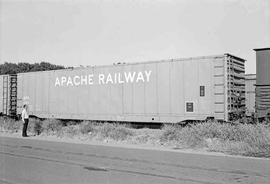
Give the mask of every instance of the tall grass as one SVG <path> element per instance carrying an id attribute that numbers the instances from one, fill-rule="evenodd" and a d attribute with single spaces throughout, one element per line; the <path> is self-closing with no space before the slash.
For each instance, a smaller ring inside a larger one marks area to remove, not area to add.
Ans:
<path id="1" fill-rule="evenodd" d="M 83 134 L 87 134 L 91 133 L 90 134 L 95 131 L 95 126 L 96 128 L 97 124 L 96 122 L 87 121 L 83 121 L 80 125 L 79 128 L 81 133 Z"/>
<path id="2" fill-rule="evenodd" d="M 47 119 L 43 121 L 42 122 L 41 129 L 48 134 L 52 134 L 52 135 L 56 134 L 60 132 L 64 125 L 64 123 L 62 121 L 53 119 Z"/>
<path id="3" fill-rule="evenodd" d="M 15 132 L 19 132 L 17 131 L 21 130 L 23 123 L 22 121 L 16 121 L 13 119 L 12 119 L 5 117 L 0 117 L 0 127 L 1 131 Z"/>
<path id="4" fill-rule="evenodd" d="M 179 148 L 206 149 L 210 151 L 223 152 L 231 154 L 236 154 L 252 156 L 265 156 L 270 157 L 270 124 L 266 122 L 259 124 L 253 124 L 233 123 L 235 124 L 213 122 L 199 123 L 182 127 L 178 125 L 165 125 L 161 130 L 141 129 L 133 129 L 127 125 L 116 123 L 99 123 L 91 121 L 84 121 L 80 123 L 76 122 L 65 122 L 53 119 L 48 119 L 43 121 L 35 119 L 30 119 L 28 131 L 36 135 L 52 135 L 60 137 L 74 137 L 83 136 L 89 139 L 102 140 L 109 140 L 127 142 L 133 144 L 146 144 L 171 146 Z M 22 121 L 16 121 L 11 119 L 0 117 L 0 131 L 7 131 L 12 133 L 20 131 L 23 125 Z"/>
<path id="5" fill-rule="evenodd" d="M 218 151 L 230 153 L 234 154 L 238 154 L 256 156 L 256 153 L 260 153 L 270 154 L 270 129 L 269 125 L 263 124 L 221 124 L 217 122 L 210 122 L 193 125 L 186 127 L 182 128 L 178 126 L 168 125 L 164 127 L 162 133 L 161 137 L 161 141 L 166 143 L 168 142 L 175 141 L 176 146 L 180 147 L 193 148 L 207 148 L 212 151 Z"/>
<path id="6" fill-rule="evenodd" d="M 102 140 L 106 139 L 110 139 L 118 141 L 122 141 L 127 139 L 133 135 L 133 130 L 132 132 L 131 128 L 126 125 L 115 123 L 99 123 L 88 121 L 84 121 L 80 126 L 80 130 L 82 134 L 87 134 L 91 133 L 91 136 Z"/>

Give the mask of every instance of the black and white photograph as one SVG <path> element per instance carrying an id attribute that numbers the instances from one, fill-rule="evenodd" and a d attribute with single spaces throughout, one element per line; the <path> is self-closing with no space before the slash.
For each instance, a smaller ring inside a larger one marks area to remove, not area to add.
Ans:
<path id="1" fill-rule="evenodd" d="M 270 184 L 270 0 L 0 0 L 0 184 Z"/>

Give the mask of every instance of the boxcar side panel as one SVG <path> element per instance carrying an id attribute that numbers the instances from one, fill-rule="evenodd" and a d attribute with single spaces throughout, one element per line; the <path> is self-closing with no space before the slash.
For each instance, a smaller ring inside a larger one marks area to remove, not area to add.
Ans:
<path id="1" fill-rule="evenodd" d="M 198 114 L 201 112 L 198 112 L 198 101 L 199 93 L 198 95 L 199 90 L 199 86 L 197 85 L 198 79 L 198 61 L 190 60 L 192 61 L 187 62 L 186 60 L 184 63 L 184 75 L 183 77 L 185 81 L 184 82 L 184 87 L 183 85 L 184 91 L 184 99 L 185 105 L 182 107 L 185 107 L 185 112 L 184 114 L 192 119 L 195 119 L 196 114 Z M 187 106 L 187 103 L 193 103 L 193 112 L 188 112 Z"/>
<path id="2" fill-rule="evenodd" d="M 3 106 L 3 75 L 0 75 L 0 114 L 3 114 L 3 109 L 4 111 Z"/>
<path id="3" fill-rule="evenodd" d="M 214 116 L 217 118 L 224 118 L 224 72 L 223 57 L 216 58 L 218 59 L 209 58 L 182 60 L 175 60 L 160 62 L 94 67 L 81 69 L 26 73 L 18 75 L 18 97 L 22 99 L 21 104 L 25 103 L 29 103 L 31 113 L 37 116 L 47 118 L 80 119 L 103 120 L 116 121 L 161 122 L 179 122 L 187 119 L 202 120 L 210 116 Z"/>
<path id="4" fill-rule="evenodd" d="M 259 85 L 270 85 L 270 74 L 269 70 L 270 66 L 270 48 L 268 48 L 264 50 L 257 50 L 256 53 L 256 73 L 257 75 L 256 80 L 256 84 Z"/>
<path id="5" fill-rule="evenodd" d="M 158 118 L 158 98 L 157 83 L 158 85 L 157 76 L 157 65 L 156 63 L 154 64 L 144 64 L 144 70 L 147 71 L 151 71 L 151 82 L 147 83 L 144 83 L 144 101 L 145 105 L 144 106 L 145 110 L 144 113 L 156 118 L 157 120 Z"/>
<path id="6" fill-rule="evenodd" d="M 139 117 L 143 115 L 145 111 L 145 95 L 144 91 L 145 87 L 144 83 L 140 82 L 136 82 L 136 80 L 132 82 L 133 98 L 133 105 L 132 109 L 131 114 L 137 115 Z M 144 67 L 144 65 L 134 65 L 133 68 L 133 70 L 130 70 L 136 72 L 143 71 Z M 133 72 L 132 74 L 134 74 Z"/>
<path id="7" fill-rule="evenodd" d="M 4 96 L 4 90 L 5 92 L 4 85 L 4 77 L 8 75 L 0 75 L 0 114 L 6 114 L 6 107 L 3 106 L 6 105 L 6 102 L 3 101 L 5 101 Z"/>
<path id="8" fill-rule="evenodd" d="M 166 114 L 170 114 L 170 82 L 171 82 L 169 77 L 170 75 L 170 66 L 171 62 L 165 62 L 163 63 L 159 63 L 157 67 L 157 83 L 158 99 L 157 97 L 158 105 L 158 113 L 159 115 Z"/>
<path id="9" fill-rule="evenodd" d="M 255 90 L 256 80 L 256 76 L 255 74 L 253 75 L 250 74 L 245 76 L 245 91 L 246 95 L 245 93 L 246 100 L 245 98 L 246 102 L 245 100 L 246 106 L 246 114 L 247 116 L 251 116 L 253 112 L 254 114 L 255 112 Z"/>
<path id="10" fill-rule="evenodd" d="M 133 89 L 134 87 L 132 83 L 128 83 L 125 85 L 123 85 L 123 114 L 125 115 L 132 114 L 133 112 L 133 106 L 134 102 L 133 93 L 134 90 Z M 125 71 L 132 71 L 133 69 L 133 65 L 128 65 L 124 66 Z"/>
<path id="11" fill-rule="evenodd" d="M 207 60 L 209 61 L 202 61 L 198 63 L 198 76 L 197 91 L 197 95 L 200 94 L 198 101 L 198 110 L 203 114 L 214 117 L 214 102 L 213 97 L 214 99 L 213 90 L 213 85 L 214 87 L 213 78 L 213 61 Z M 202 89 L 200 89 L 200 86 L 203 86 Z"/>
<path id="12" fill-rule="evenodd" d="M 10 76 L 8 75 L 0 75 L 0 113 L 4 114 L 5 115 L 10 115 L 9 111 L 10 107 Z"/>
<path id="13" fill-rule="evenodd" d="M 184 107 L 184 90 L 183 86 L 184 82 L 183 74 L 184 76 L 183 69 L 183 62 L 171 62 L 170 67 L 169 79 L 170 81 L 170 105 L 171 103 L 170 113 L 173 115 L 177 115 L 184 114 L 185 112 L 183 107 Z"/>

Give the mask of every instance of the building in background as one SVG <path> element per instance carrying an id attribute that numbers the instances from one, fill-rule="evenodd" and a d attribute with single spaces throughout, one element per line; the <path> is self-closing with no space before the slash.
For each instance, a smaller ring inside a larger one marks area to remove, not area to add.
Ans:
<path id="1" fill-rule="evenodd" d="M 259 118 L 264 117 L 269 113 L 270 113 L 270 48 L 261 48 L 257 49 L 253 49 L 256 51 L 256 100 L 255 109 L 256 107 L 256 112 Z"/>
<path id="2" fill-rule="evenodd" d="M 246 115 L 249 116 L 250 116 L 255 113 L 255 94 L 256 78 L 256 74 L 246 74 L 245 77 L 245 95 L 246 111 Z"/>

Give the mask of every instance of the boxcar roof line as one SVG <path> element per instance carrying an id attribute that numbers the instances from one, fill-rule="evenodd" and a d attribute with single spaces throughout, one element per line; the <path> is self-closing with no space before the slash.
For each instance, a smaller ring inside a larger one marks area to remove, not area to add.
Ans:
<path id="1" fill-rule="evenodd" d="M 22 74 L 29 73 L 46 72 L 53 72 L 66 71 L 81 70 L 85 70 L 99 68 L 103 68 L 115 66 L 116 67 L 126 65 L 126 66 L 130 65 L 147 64 L 155 63 L 170 62 L 184 61 L 191 60 L 206 59 L 217 58 L 221 58 L 225 56 L 228 56 L 233 57 L 242 61 L 246 61 L 245 59 L 238 57 L 228 53 L 223 54 L 218 55 L 200 56 L 196 57 L 180 58 L 173 59 L 155 60 L 142 62 L 126 63 L 106 65 L 92 66 L 86 67 L 80 68 L 82 67 L 78 67 L 70 69 L 51 70 L 45 71 L 38 71 L 19 73 Z"/>
<path id="2" fill-rule="evenodd" d="M 255 51 L 261 51 L 266 50 L 270 50 L 270 46 L 269 48 L 262 48 L 252 49 Z"/>

